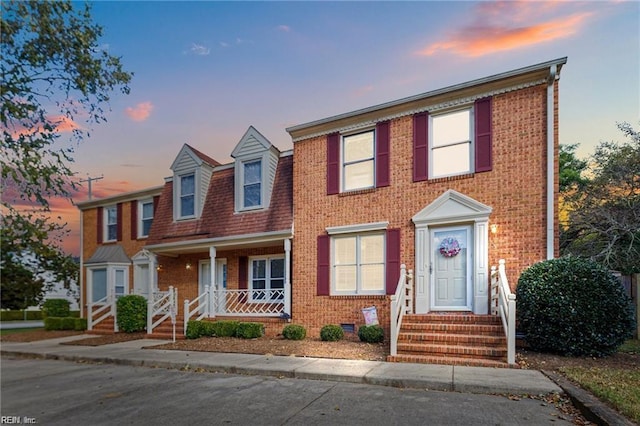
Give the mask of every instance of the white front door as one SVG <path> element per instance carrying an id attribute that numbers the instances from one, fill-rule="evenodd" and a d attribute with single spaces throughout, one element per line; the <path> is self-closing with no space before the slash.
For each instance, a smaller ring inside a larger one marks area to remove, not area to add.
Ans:
<path id="1" fill-rule="evenodd" d="M 463 311 L 472 310 L 473 291 L 472 280 L 473 250 L 472 237 L 472 226 L 461 226 L 431 229 L 430 236 L 430 263 L 431 267 L 430 298 L 430 309 L 437 311 Z"/>
<path id="2" fill-rule="evenodd" d="M 139 263 L 135 264 L 134 275 L 134 293 L 138 295 L 142 295 L 143 297 L 148 298 L 149 287 L 150 279 L 150 272 L 149 263 Z"/>

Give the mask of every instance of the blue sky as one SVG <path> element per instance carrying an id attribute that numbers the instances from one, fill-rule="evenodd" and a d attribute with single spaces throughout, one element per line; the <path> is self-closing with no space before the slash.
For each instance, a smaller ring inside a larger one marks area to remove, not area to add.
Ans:
<path id="1" fill-rule="evenodd" d="M 74 168 L 80 177 L 105 175 L 94 186 L 94 195 L 106 196 L 161 184 L 183 143 L 187 143 L 221 162 L 230 161 L 229 154 L 251 124 L 281 150 L 293 148 L 287 127 L 566 56 L 569 61 L 562 70 L 560 85 L 560 143 L 581 143 L 579 155 L 586 157 L 601 140 L 621 140 L 616 121 L 628 121 L 637 127 L 640 114 L 640 4 L 636 2 L 190 2 L 137 2 L 93 2 L 93 19 L 104 27 L 103 48 L 122 59 L 126 69 L 135 73 L 128 96 L 113 93 L 108 122 L 92 129 L 90 138 L 78 146 Z M 70 225 L 76 238 L 78 212 L 69 211 Z M 86 200 L 86 187 L 75 196 L 76 201 Z"/>

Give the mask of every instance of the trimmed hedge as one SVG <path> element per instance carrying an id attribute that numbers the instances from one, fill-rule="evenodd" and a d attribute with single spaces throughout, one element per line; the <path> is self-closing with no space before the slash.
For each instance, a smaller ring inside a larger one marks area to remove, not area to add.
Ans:
<path id="1" fill-rule="evenodd" d="M 517 317 L 520 329 L 525 335 L 525 339 L 533 350 L 576 356 L 605 356 L 614 352 L 626 339 L 631 337 L 634 324 L 634 318 L 630 299 L 626 295 L 618 279 L 602 266 L 592 261 L 575 257 L 565 257 L 537 263 L 525 270 L 520 276 L 516 292 L 517 300 Z"/>
<path id="2" fill-rule="evenodd" d="M 143 296 L 137 295 L 128 295 L 118 298 L 116 304 L 118 330 L 128 333 L 140 331 L 144 330 L 147 324 L 147 301 Z"/>
<path id="3" fill-rule="evenodd" d="M 202 337 L 236 337 L 248 339 L 260 337 L 263 335 L 264 327 L 262 323 L 255 323 L 232 321 L 227 320 L 221 321 L 198 321 L 194 320 L 187 323 L 186 339 L 196 339 Z"/>
<path id="4" fill-rule="evenodd" d="M 295 324 L 287 324 L 283 329 L 282 334 L 284 339 L 291 340 L 303 340 L 306 336 L 306 330 L 303 326 Z"/>
<path id="5" fill-rule="evenodd" d="M 20 310 L 2 310 L 0 313 L 0 321 L 21 321 L 25 320 L 25 311 L 26 313 L 26 320 L 43 320 L 43 316 L 41 311 L 36 311 L 26 310 L 28 311 Z"/>
<path id="6" fill-rule="evenodd" d="M 87 326 L 87 320 L 83 318 L 67 317 L 48 317 L 44 319 L 44 326 L 45 330 L 49 331 L 54 330 L 72 330 L 81 331 L 86 330 Z"/>
<path id="7" fill-rule="evenodd" d="M 236 337 L 247 339 L 259 338 L 263 335 L 263 331 L 264 327 L 261 323 L 239 322 L 236 332 Z"/>
<path id="8" fill-rule="evenodd" d="M 337 325 L 330 324 L 322 327 L 320 335 L 322 341 L 337 341 L 341 340 L 344 336 L 344 331 L 341 327 Z"/>
<path id="9" fill-rule="evenodd" d="M 221 321 L 217 321 L 213 322 L 213 332 L 215 336 L 220 337 L 235 337 L 236 335 L 239 323 L 238 321 L 228 320 L 223 320 Z"/>
<path id="10" fill-rule="evenodd" d="M 43 318 L 50 317 L 70 317 L 70 302 L 65 299 L 47 299 L 42 305 L 42 314 Z"/>
<path id="11" fill-rule="evenodd" d="M 378 325 L 364 325 L 359 327 L 358 334 L 360 340 L 364 342 L 371 343 L 380 343 L 384 341 L 384 331 L 382 327 Z"/>

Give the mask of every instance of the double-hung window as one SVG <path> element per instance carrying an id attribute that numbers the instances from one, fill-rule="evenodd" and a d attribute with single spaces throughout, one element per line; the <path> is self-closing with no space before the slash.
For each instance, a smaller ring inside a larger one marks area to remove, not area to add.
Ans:
<path id="1" fill-rule="evenodd" d="M 375 163 L 374 159 L 375 149 L 374 143 L 375 133 L 372 129 L 371 131 L 345 136 L 343 136 L 342 168 L 343 184 L 343 191 L 349 191 L 374 187 L 375 183 L 374 167 Z"/>
<path id="2" fill-rule="evenodd" d="M 257 160 L 243 163 L 243 208 L 249 208 L 260 207 L 262 204 L 262 160 Z"/>
<path id="3" fill-rule="evenodd" d="M 385 294 L 385 233 L 364 233 L 363 234 L 336 236 L 332 238 L 332 268 L 333 272 L 332 287 L 332 294 L 343 295 Z"/>
<path id="4" fill-rule="evenodd" d="M 139 233 L 138 237 L 147 237 L 149 234 L 151 226 L 153 221 L 154 213 L 154 206 L 152 200 L 139 202 L 139 220 L 138 227 Z"/>
<path id="5" fill-rule="evenodd" d="M 431 122 L 429 127 L 431 131 L 430 140 L 430 177 L 434 178 L 464 174 L 473 172 L 473 111 L 471 107 L 465 109 L 431 116 Z"/>
<path id="6" fill-rule="evenodd" d="M 116 241 L 118 236 L 117 233 L 118 222 L 117 207 L 115 206 L 111 206 L 104 209 L 104 221 L 105 225 L 104 232 L 104 242 Z"/>
<path id="7" fill-rule="evenodd" d="M 180 187 L 179 200 L 180 211 L 179 218 L 187 218 L 195 216 L 195 173 L 179 176 L 179 189 Z"/>
<path id="8" fill-rule="evenodd" d="M 265 258 L 255 258 L 251 259 L 250 277 L 252 301 L 264 301 L 271 302 L 284 300 L 285 261 L 283 257 L 269 257 Z"/>

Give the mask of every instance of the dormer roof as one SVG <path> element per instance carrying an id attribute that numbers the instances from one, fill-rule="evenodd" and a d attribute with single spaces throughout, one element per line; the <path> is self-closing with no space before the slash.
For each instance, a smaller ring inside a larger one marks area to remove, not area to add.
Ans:
<path id="1" fill-rule="evenodd" d="M 280 151 L 271 144 L 268 139 L 264 136 L 252 126 L 249 127 L 239 142 L 231 153 L 231 157 L 234 158 L 249 156 L 268 150 L 274 149 L 279 154 Z"/>
<path id="2" fill-rule="evenodd" d="M 195 167 L 199 167 L 204 163 L 212 167 L 220 165 L 220 163 L 212 158 L 185 143 L 182 147 L 175 159 L 170 167 L 171 170 L 174 171 L 182 166 L 186 162 L 192 162 Z"/>

